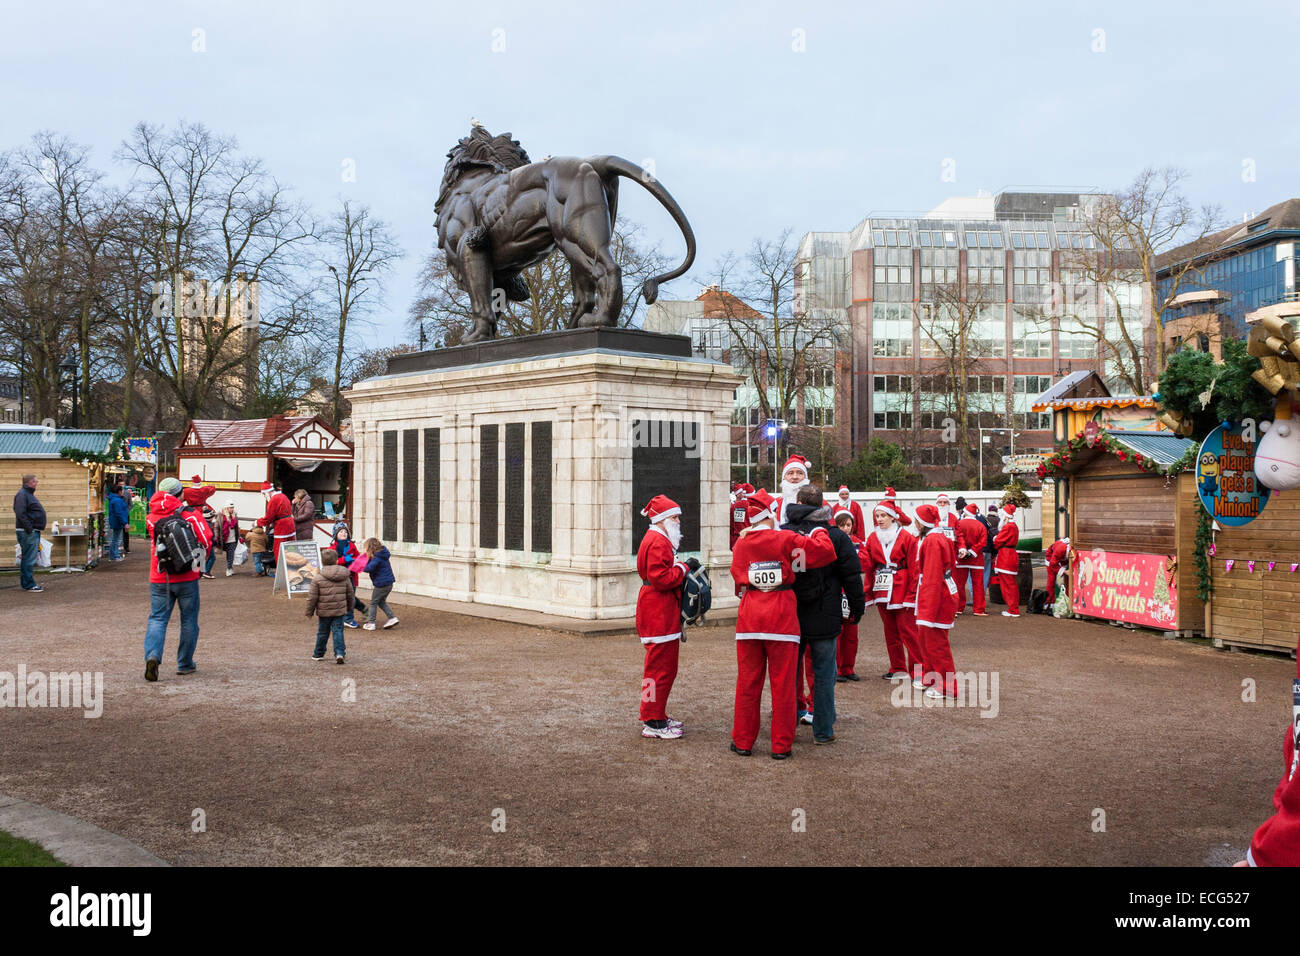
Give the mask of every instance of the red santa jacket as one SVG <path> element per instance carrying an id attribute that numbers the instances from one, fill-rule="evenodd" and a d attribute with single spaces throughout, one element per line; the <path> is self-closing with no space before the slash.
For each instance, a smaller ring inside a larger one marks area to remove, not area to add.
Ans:
<path id="1" fill-rule="evenodd" d="M 983 554 L 987 541 L 987 528 L 978 518 L 968 515 L 958 521 L 958 542 L 959 550 L 963 549 L 969 553 L 963 556 L 958 554 L 957 567 L 983 571 Z"/>
<path id="2" fill-rule="evenodd" d="M 186 505 L 196 508 L 200 508 L 215 494 L 216 488 L 212 485 L 206 485 L 199 487 L 191 485 L 182 490 L 182 499 Z"/>
<path id="3" fill-rule="evenodd" d="M 840 511 L 847 511 L 852 515 L 854 523 L 852 535 L 861 538 L 865 535 L 867 528 L 862 510 L 859 504 L 851 499 L 846 507 L 837 496 L 833 504 L 832 521 Z"/>
<path id="4" fill-rule="evenodd" d="M 1292 728 L 1288 727 L 1284 747 L 1284 772 L 1273 796 L 1273 804 L 1277 812 L 1260 826 L 1254 834 L 1247 856 L 1248 863 L 1255 866 L 1300 866 L 1300 772 L 1295 772 L 1295 748 Z"/>
<path id="5" fill-rule="evenodd" d="M 741 600 L 738 612 L 736 639 L 770 640 L 800 642 L 800 632 L 795 595 L 791 589 L 794 579 L 792 562 L 801 551 L 807 568 L 819 568 L 831 564 L 836 558 L 835 548 L 827 529 L 815 528 L 807 537 L 788 530 L 764 528 L 754 529 L 739 539 L 733 551 L 731 573 Z"/>
<path id="6" fill-rule="evenodd" d="M 272 534 L 274 560 L 278 563 L 278 555 L 281 544 L 285 541 L 293 541 L 296 537 L 296 524 L 292 515 L 292 507 L 287 497 L 281 493 L 276 493 L 270 498 L 265 515 L 256 521 L 256 525 L 268 528 Z"/>
<path id="7" fill-rule="evenodd" d="M 955 546 L 936 528 L 920 539 L 912 572 L 916 581 L 916 621 L 918 626 L 946 629 L 953 627 L 957 609 L 956 586 L 950 576 L 955 567 Z"/>
<path id="8" fill-rule="evenodd" d="M 1063 540 L 1057 539 L 1047 550 L 1045 554 L 1046 564 L 1049 569 L 1059 569 L 1065 558 L 1068 552 L 1068 544 Z"/>
<path id="9" fill-rule="evenodd" d="M 1019 530 L 1014 520 L 1006 517 L 1001 525 L 993 543 L 995 550 L 994 569 L 997 573 L 1012 574 L 1017 574 L 1019 567 L 1016 549 L 1019 536 Z"/>
<path id="10" fill-rule="evenodd" d="M 637 553 L 637 569 L 643 583 L 638 594 L 636 609 L 636 628 L 642 644 L 662 643 L 681 638 L 681 589 L 688 570 L 685 564 L 678 560 L 668 536 L 656 525 L 652 524 L 642 540 Z"/>
<path id="11" fill-rule="evenodd" d="M 960 513 L 951 507 L 945 512 L 940 510 L 940 521 L 935 530 L 939 532 L 956 546 L 959 539 L 959 529 Z"/>
<path id="12" fill-rule="evenodd" d="M 864 588 L 868 589 L 868 604 L 882 604 L 886 610 L 899 610 L 908 606 L 910 557 L 915 553 L 915 536 L 900 527 L 889 553 L 885 553 L 878 531 L 874 531 L 868 536 L 865 546 L 866 555 L 862 560 Z M 882 572 L 893 569 L 891 589 L 876 591 L 875 586 Z"/>

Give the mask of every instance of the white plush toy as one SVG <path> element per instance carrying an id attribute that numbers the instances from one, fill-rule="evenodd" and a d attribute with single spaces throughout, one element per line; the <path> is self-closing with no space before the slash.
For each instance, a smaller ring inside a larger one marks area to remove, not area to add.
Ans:
<path id="1" fill-rule="evenodd" d="M 1293 418 L 1293 403 L 1287 394 L 1283 393 L 1279 398 L 1273 422 L 1261 422 L 1259 428 L 1263 435 L 1256 449 L 1254 470 L 1259 483 L 1278 492 L 1300 488 L 1300 426 Z"/>

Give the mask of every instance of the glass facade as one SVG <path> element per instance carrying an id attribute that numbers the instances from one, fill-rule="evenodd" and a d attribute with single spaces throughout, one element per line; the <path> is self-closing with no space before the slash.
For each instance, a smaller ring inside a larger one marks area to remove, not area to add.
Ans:
<path id="1" fill-rule="evenodd" d="M 1297 240 L 1273 241 L 1229 255 L 1183 274 L 1177 283 L 1177 295 L 1191 291 L 1212 290 L 1226 293 L 1230 298 L 1213 306 L 1216 311 L 1227 318 L 1230 330 L 1239 335 L 1247 334 L 1246 314 L 1265 306 L 1296 298 L 1296 256 Z M 1195 303 L 1180 309 L 1166 309 L 1161 320 L 1168 321 L 1183 315 L 1207 311 L 1206 303 Z M 1173 278 L 1165 277 L 1157 282 L 1158 300 L 1164 303 L 1174 290 Z"/>

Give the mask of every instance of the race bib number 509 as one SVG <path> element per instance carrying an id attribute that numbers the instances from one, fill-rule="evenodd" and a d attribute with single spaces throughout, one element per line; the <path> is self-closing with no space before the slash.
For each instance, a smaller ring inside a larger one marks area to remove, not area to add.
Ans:
<path id="1" fill-rule="evenodd" d="M 769 591 L 780 587 L 783 582 L 781 562 L 777 561 L 767 561 L 750 563 L 748 570 L 749 581 L 752 586 L 764 591 Z"/>

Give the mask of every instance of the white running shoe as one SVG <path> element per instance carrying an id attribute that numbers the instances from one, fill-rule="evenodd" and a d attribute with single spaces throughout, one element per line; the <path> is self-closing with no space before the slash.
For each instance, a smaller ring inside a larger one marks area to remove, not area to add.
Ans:
<path id="1" fill-rule="evenodd" d="M 944 699 L 945 695 L 941 692 L 932 687 L 925 690 L 924 697 L 932 699 Z"/>
<path id="2" fill-rule="evenodd" d="M 1004 611 L 1000 613 L 1005 617 L 1016 618 L 1020 617 L 1019 613 L 1015 614 L 1007 611 Z"/>
<path id="3" fill-rule="evenodd" d="M 227 569 L 225 572 L 225 576 L 229 577 L 233 575 L 233 569 Z"/>
<path id="4" fill-rule="evenodd" d="M 677 720 L 670 717 L 666 717 L 666 719 L 670 728 L 674 727 L 679 728 L 685 727 L 683 721 Z"/>
<path id="5" fill-rule="evenodd" d="M 367 622 L 361 626 L 361 629 L 372 631 L 376 629 L 376 625 L 372 622 Z"/>
<path id="6" fill-rule="evenodd" d="M 813 725 L 813 712 L 809 711 L 801 715 L 799 719 L 801 723 L 808 725 Z"/>
<path id="7" fill-rule="evenodd" d="M 888 675 L 887 679 L 891 681 L 903 681 L 907 680 L 909 676 L 906 672 L 900 671 L 895 671 Z"/>
<path id="8" fill-rule="evenodd" d="M 396 626 L 400 621 L 396 618 L 391 618 L 383 624 L 383 628 L 386 629 Z"/>
<path id="9" fill-rule="evenodd" d="M 682 735 L 682 727 L 674 727 L 670 725 L 660 729 L 653 728 L 647 725 L 643 724 L 642 736 L 646 738 L 671 739 L 679 739 Z"/>
<path id="10" fill-rule="evenodd" d="M 926 689 L 925 685 L 920 679 L 915 679 L 912 681 L 912 685 L 915 689 L 922 690 Z"/>

